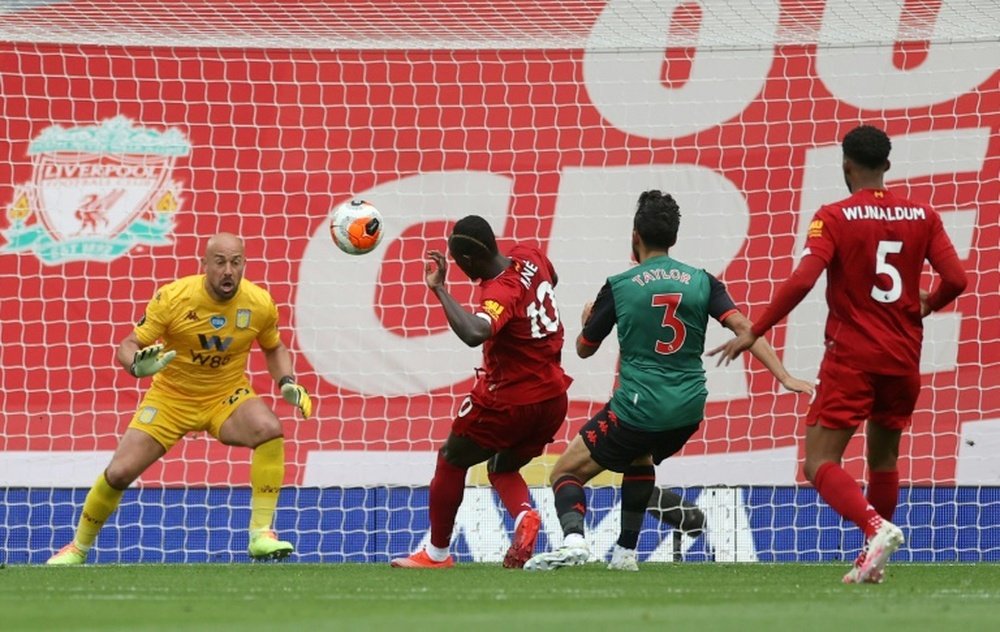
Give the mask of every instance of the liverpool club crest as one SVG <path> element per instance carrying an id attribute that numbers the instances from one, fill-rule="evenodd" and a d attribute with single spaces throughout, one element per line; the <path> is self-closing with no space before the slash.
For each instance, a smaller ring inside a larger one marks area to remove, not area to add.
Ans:
<path id="1" fill-rule="evenodd" d="M 179 207 L 179 185 L 171 178 L 176 159 L 190 154 L 190 144 L 180 131 L 172 128 L 162 132 L 137 126 L 126 117 L 114 117 L 98 125 L 69 128 L 54 126 L 45 129 L 30 143 L 28 151 L 33 167 L 33 179 L 17 187 L 7 211 L 10 227 L 1 232 L 7 243 L 0 247 L 0 252 L 31 252 L 47 265 L 76 260 L 110 261 L 124 255 L 137 245 L 157 246 L 171 243 L 170 234 L 173 228 L 173 214 Z"/>

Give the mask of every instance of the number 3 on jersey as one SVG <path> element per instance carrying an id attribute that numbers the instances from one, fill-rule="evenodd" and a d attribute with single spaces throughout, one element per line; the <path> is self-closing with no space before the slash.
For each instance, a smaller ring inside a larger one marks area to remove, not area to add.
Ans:
<path id="1" fill-rule="evenodd" d="M 686 328 L 684 324 L 677 316 L 677 311 L 683 297 L 682 293 L 665 293 L 661 294 L 654 294 L 651 298 L 651 306 L 665 308 L 661 327 L 672 329 L 674 334 L 673 338 L 669 343 L 658 339 L 655 344 L 655 352 L 662 355 L 670 355 L 680 350 L 684 343 L 686 336 Z"/>
<path id="2" fill-rule="evenodd" d="M 526 315 L 531 324 L 531 334 L 533 338 L 543 338 L 559 330 L 559 314 L 552 285 L 549 281 L 544 281 L 538 285 L 536 293 L 536 300 L 527 306 Z"/>

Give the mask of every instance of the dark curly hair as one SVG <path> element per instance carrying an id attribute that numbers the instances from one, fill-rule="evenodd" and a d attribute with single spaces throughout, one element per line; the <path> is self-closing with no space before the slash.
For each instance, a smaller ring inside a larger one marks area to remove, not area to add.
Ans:
<path id="1" fill-rule="evenodd" d="M 649 190 L 642 193 L 639 197 L 633 227 L 648 248 L 669 249 L 676 243 L 681 216 L 678 205 L 670 194 L 665 194 L 658 190 Z"/>
<path id="2" fill-rule="evenodd" d="M 855 128 L 846 134 L 842 142 L 843 155 L 858 164 L 871 169 L 878 169 L 884 167 L 888 159 L 891 148 L 890 139 L 884 131 L 871 125 L 862 125 Z"/>

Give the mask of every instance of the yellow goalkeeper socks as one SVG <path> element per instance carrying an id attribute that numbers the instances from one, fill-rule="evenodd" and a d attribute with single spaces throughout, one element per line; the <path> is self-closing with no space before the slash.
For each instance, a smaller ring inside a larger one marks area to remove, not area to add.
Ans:
<path id="1" fill-rule="evenodd" d="M 251 533 L 271 528 L 272 522 L 284 476 L 284 446 L 283 437 L 279 437 L 257 446 L 253 451 L 250 475 L 250 480 L 252 488 L 250 530 Z"/>
<path id="2" fill-rule="evenodd" d="M 80 550 L 85 551 L 90 549 L 105 522 L 118 506 L 124 492 L 109 486 L 103 471 L 88 493 L 83 506 L 83 511 L 78 526 L 74 542 Z"/>

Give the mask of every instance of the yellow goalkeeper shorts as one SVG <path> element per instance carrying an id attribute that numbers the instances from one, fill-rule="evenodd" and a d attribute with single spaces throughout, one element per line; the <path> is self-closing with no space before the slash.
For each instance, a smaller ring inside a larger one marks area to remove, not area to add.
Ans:
<path id="1" fill-rule="evenodd" d="M 139 430 L 149 435 L 168 450 L 185 435 L 192 432 L 208 432 L 218 440 L 222 425 L 243 402 L 258 396 L 247 381 L 231 389 L 224 397 L 204 398 L 183 398 L 163 391 L 154 387 L 149 390 L 138 407 L 128 427 Z"/>

